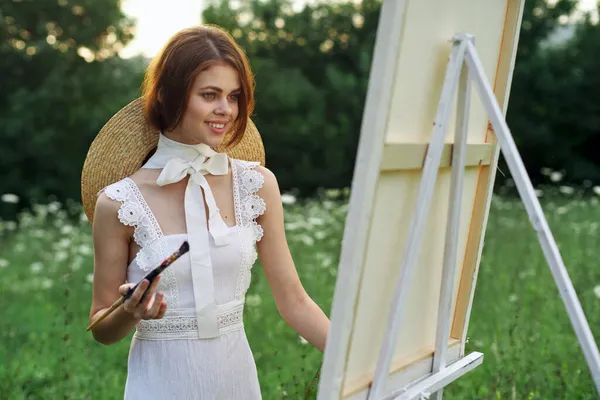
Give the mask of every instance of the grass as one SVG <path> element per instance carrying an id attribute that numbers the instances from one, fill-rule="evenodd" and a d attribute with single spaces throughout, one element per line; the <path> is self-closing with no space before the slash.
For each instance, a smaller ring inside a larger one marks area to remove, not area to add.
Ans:
<path id="1" fill-rule="evenodd" d="M 86 220 L 72 221 L 61 204 L 52 203 L 20 216 L 19 223 L 0 222 L 0 340 L 0 398 L 5 399 L 121 399 L 125 381 L 129 338 L 109 347 L 98 344 L 85 332 L 91 293 L 92 250 L 89 225 Z M 526 214 L 519 202 L 496 197 L 492 205 L 470 324 L 467 351 L 481 351 L 485 355 L 483 365 L 444 389 L 446 399 L 591 399 L 596 397 L 590 374 L 556 287 Z M 266 278 L 257 263 L 254 270 L 244 319 L 249 340 L 257 363 L 264 399 L 302 399 L 307 385 L 318 368 L 322 355 L 303 340 L 281 320 L 276 310 Z M 598 263 L 600 208 L 598 198 L 559 192 L 541 197 L 543 207 L 594 335 L 600 337 L 600 270 Z M 286 204 L 286 229 L 291 250 L 304 285 L 315 301 L 329 314 L 347 205 L 329 198 L 302 203 Z M 79 212 L 77 206 L 70 205 L 69 211 Z"/>

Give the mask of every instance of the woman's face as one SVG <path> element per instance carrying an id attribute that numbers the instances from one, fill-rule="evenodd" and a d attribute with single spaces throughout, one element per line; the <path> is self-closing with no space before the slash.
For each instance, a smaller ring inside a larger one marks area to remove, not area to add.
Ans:
<path id="1" fill-rule="evenodd" d="M 238 115 L 239 108 L 238 101 L 241 90 L 240 80 L 237 71 L 232 67 L 224 63 L 213 64 L 213 65 L 198 75 L 193 83 L 186 110 L 179 125 L 173 131 L 165 133 L 168 138 L 187 144 L 205 144 L 211 147 L 216 147 L 222 143 L 225 135 L 231 128 Z"/>

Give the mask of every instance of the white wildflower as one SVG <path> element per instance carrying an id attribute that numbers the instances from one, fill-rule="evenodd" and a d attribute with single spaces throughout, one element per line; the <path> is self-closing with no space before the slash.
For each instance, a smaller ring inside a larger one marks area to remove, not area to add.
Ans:
<path id="1" fill-rule="evenodd" d="M 19 198 L 17 195 L 10 193 L 6 193 L 1 196 L 1 201 L 5 203 L 15 204 L 19 202 Z"/>
<path id="2" fill-rule="evenodd" d="M 543 195 L 543 191 L 539 189 L 535 189 L 535 193 L 537 197 L 542 197 Z"/>
<path id="3" fill-rule="evenodd" d="M 308 221 L 311 225 L 315 225 L 320 226 L 325 224 L 325 220 L 321 218 L 316 217 L 312 217 L 308 219 Z"/>
<path id="4" fill-rule="evenodd" d="M 562 215 L 566 213 L 568 211 L 566 207 L 565 206 L 561 206 L 556 209 L 556 211 L 558 215 Z"/>
<path id="5" fill-rule="evenodd" d="M 14 250 L 15 252 L 20 253 L 24 251 L 25 251 L 26 247 L 24 243 L 20 242 L 16 244 L 15 243 Z"/>
<path id="6" fill-rule="evenodd" d="M 68 224 L 61 227 L 61 233 L 64 234 L 68 234 L 72 233 L 74 229 L 72 225 L 68 225 Z"/>
<path id="7" fill-rule="evenodd" d="M 94 279 L 94 275 L 92 274 L 88 274 L 86 278 L 87 280 L 87 282 L 92 283 Z"/>
<path id="8" fill-rule="evenodd" d="M 8 231 L 12 231 L 16 230 L 17 226 L 17 223 L 14 221 L 7 221 L 5 225 L 5 229 Z"/>
<path id="9" fill-rule="evenodd" d="M 55 257 L 56 261 L 60 262 L 65 261 L 68 257 L 68 256 L 67 252 L 63 251 L 58 251 L 55 255 Z"/>
<path id="10" fill-rule="evenodd" d="M 62 205 L 58 202 L 55 201 L 48 204 L 47 209 L 49 213 L 55 213 L 60 210 L 61 206 Z"/>
<path id="11" fill-rule="evenodd" d="M 302 223 L 300 222 L 292 222 L 288 223 L 285 223 L 285 229 L 288 231 L 293 231 L 302 228 Z"/>
<path id="12" fill-rule="evenodd" d="M 561 193 L 569 195 L 574 193 L 575 191 L 576 190 L 572 187 L 568 186 L 560 186 L 559 190 Z"/>
<path id="13" fill-rule="evenodd" d="M 319 258 L 322 266 L 324 268 L 331 266 L 333 261 L 332 257 L 328 254 L 327 253 L 323 253 L 321 254 L 320 254 L 318 258 Z"/>
<path id="14" fill-rule="evenodd" d="M 299 336 L 299 340 L 301 344 L 305 345 L 308 344 L 308 341 L 301 336 Z"/>
<path id="15" fill-rule="evenodd" d="M 246 301 L 244 302 L 250 306 L 258 306 L 261 302 L 262 301 L 260 296 L 257 294 L 251 294 L 246 296 Z"/>
<path id="16" fill-rule="evenodd" d="M 83 258 L 82 258 L 78 256 L 73 261 L 70 266 L 72 271 L 76 271 L 80 269 L 83 264 Z"/>
<path id="17" fill-rule="evenodd" d="M 325 231 L 318 231 L 314 233 L 314 235 L 317 240 L 321 240 L 325 238 L 327 235 Z"/>
<path id="18" fill-rule="evenodd" d="M 306 246 L 312 246 L 314 243 L 314 239 L 311 237 L 307 235 L 302 235 L 301 234 L 300 239 Z"/>
<path id="19" fill-rule="evenodd" d="M 593 290 L 596 297 L 599 298 L 600 298 L 600 285 L 596 285 Z"/>
<path id="20" fill-rule="evenodd" d="M 518 296 L 515 294 L 511 294 L 508 299 L 510 303 L 511 302 L 516 302 L 518 300 Z"/>
<path id="21" fill-rule="evenodd" d="M 87 245 L 84 244 L 79 246 L 79 253 L 83 255 L 90 255 L 92 252 L 91 246 Z"/>
<path id="22" fill-rule="evenodd" d="M 600 186 L 594 186 L 593 189 L 594 193 L 600 196 Z"/>
<path id="23" fill-rule="evenodd" d="M 541 171 L 540 169 L 542 175 L 549 176 L 552 172 L 552 170 L 550 168 L 544 167 L 542 169 L 541 167 Z"/>
<path id="24" fill-rule="evenodd" d="M 43 289 L 50 289 L 53 285 L 53 281 L 47 278 L 42 281 L 41 285 Z"/>
<path id="25" fill-rule="evenodd" d="M 326 210 L 330 210 L 334 208 L 335 208 L 336 204 L 335 202 L 328 200 L 326 200 L 321 203 L 322 207 Z"/>
<path id="26" fill-rule="evenodd" d="M 339 189 L 328 189 L 326 192 L 326 196 L 330 198 L 335 198 L 341 195 L 341 190 Z"/>
<path id="27" fill-rule="evenodd" d="M 37 273 L 41 271 L 42 269 L 42 263 L 38 262 L 36 262 L 32 264 L 30 268 L 32 273 Z"/>
<path id="28" fill-rule="evenodd" d="M 46 232 L 44 230 L 40 229 L 36 229 L 31 232 L 31 236 L 35 238 L 43 238 L 46 234 Z"/>
<path id="29" fill-rule="evenodd" d="M 8 266 L 9 264 L 9 262 L 5 259 L 0 259 L 0 268 L 4 268 Z"/>
<path id="30" fill-rule="evenodd" d="M 283 204 L 294 204 L 296 201 L 296 197 L 292 195 L 288 194 L 282 194 L 281 196 L 281 200 Z"/>
<path id="31" fill-rule="evenodd" d="M 558 182 L 563 179 L 563 175 L 561 172 L 557 171 L 553 171 L 550 175 L 550 180 L 553 182 Z"/>
<path id="32" fill-rule="evenodd" d="M 71 244 L 71 240 L 67 238 L 63 238 L 58 244 L 58 247 L 61 248 L 65 249 L 70 247 Z"/>
<path id="33" fill-rule="evenodd" d="M 42 218 L 44 218 L 47 216 L 48 212 L 47 206 L 40 204 L 35 204 L 33 207 L 33 209 L 36 215 Z"/>

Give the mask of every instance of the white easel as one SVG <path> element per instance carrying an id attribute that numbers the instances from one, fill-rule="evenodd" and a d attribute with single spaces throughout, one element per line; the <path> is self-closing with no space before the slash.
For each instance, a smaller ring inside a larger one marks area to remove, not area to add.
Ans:
<path id="1" fill-rule="evenodd" d="M 600 394 L 600 354 L 550 229 L 509 129 L 486 76 L 474 45 L 473 37 L 465 34 L 458 34 L 452 40 L 453 46 L 447 68 L 442 91 L 435 119 L 435 125 L 425 160 L 418 196 L 394 297 L 388 318 L 388 325 L 380 352 L 373 382 L 368 395 L 369 400 L 401 400 L 429 398 L 431 394 L 440 400 L 444 387 L 482 363 L 483 353 L 474 352 L 450 365 L 446 361 L 449 332 L 454 270 L 456 263 L 457 243 L 464 172 L 468 114 L 470 103 L 470 80 L 474 81 L 497 138 L 500 149 L 506 160 L 554 278 L 583 351 L 598 393 Z M 457 120 L 453 153 L 449 215 L 444 253 L 444 262 L 433 369 L 429 376 L 415 384 L 388 392 L 386 384 L 401 322 L 401 316 L 421 244 L 425 222 L 430 207 L 441 159 L 446 130 L 450 116 L 452 101 L 458 88 Z"/>

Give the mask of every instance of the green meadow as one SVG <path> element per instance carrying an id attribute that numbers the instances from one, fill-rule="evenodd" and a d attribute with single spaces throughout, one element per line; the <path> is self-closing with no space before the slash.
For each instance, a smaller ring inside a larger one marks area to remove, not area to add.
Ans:
<path id="1" fill-rule="evenodd" d="M 99 345 L 86 330 L 90 302 L 93 255 L 90 226 L 85 218 L 69 218 L 81 214 L 80 206 L 51 203 L 19 215 L 18 222 L 0 221 L 0 386 L 0 398 L 8 400 L 33 399 L 120 399 L 125 383 L 129 338 L 111 346 Z M 515 198 L 496 196 L 492 203 L 469 329 L 467 350 L 484 352 L 483 364 L 445 389 L 444 399 L 596 399 L 593 382 L 569 319 L 524 208 Z M 266 278 L 258 262 L 253 271 L 253 281 L 248 295 L 244 321 L 257 364 L 264 399 L 302 399 L 321 361 L 321 353 L 301 339 L 278 315 Z M 596 339 L 600 337 L 600 270 L 598 258 L 600 239 L 600 197 L 594 194 L 583 196 L 570 189 L 541 192 L 540 200 Z M 348 202 L 336 200 L 335 193 L 328 192 L 320 198 L 307 201 L 296 201 L 290 196 L 284 196 L 288 241 L 303 284 L 315 301 L 329 314 Z"/>

